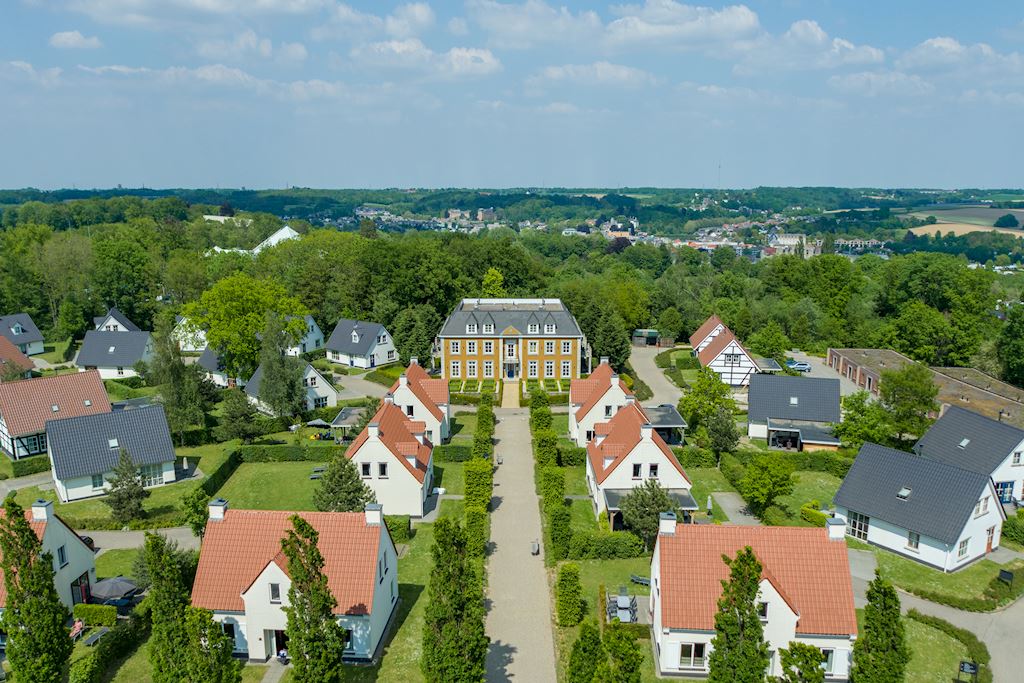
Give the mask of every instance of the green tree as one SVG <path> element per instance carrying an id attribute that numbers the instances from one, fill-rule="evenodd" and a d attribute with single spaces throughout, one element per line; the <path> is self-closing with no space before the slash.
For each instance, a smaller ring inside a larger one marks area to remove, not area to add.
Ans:
<path id="1" fill-rule="evenodd" d="M 434 338 L 443 321 L 433 307 L 429 305 L 420 305 L 401 310 L 394 319 L 391 329 L 395 345 L 402 363 L 407 365 L 414 356 L 425 367 L 428 360 L 431 356 Z"/>
<path id="2" fill-rule="evenodd" d="M 617 313 L 605 311 L 597 319 L 595 328 L 590 340 L 594 356 L 599 357 L 608 357 L 611 365 L 618 370 L 624 368 L 629 358 L 631 349 L 629 333 L 623 320 Z"/>
<path id="3" fill-rule="evenodd" d="M 1009 309 L 1005 323 L 999 335 L 996 350 L 996 354 L 1003 367 L 1003 379 L 1018 386 L 1024 386 L 1024 306 L 1016 305 Z"/>
<path id="4" fill-rule="evenodd" d="M 501 271 L 495 268 L 490 267 L 483 276 L 481 296 L 487 298 L 501 298 L 507 296 L 504 284 L 504 277 Z"/>
<path id="5" fill-rule="evenodd" d="M 162 316 L 158 319 L 154 335 L 154 354 L 149 366 L 150 384 L 160 384 L 160 396 L 166 415 L 170 431 L 178 436 L 179 445 L 184 445 L 184 434 L 191 427 L 204 425 L 206 411 L 209 407 L 208 392 L 203 389 L 204 378 L 200 375 L 201 370 L 196 364 L 184 365 L 178 343 L 172 335 L 172 319 L 168 316 Z"/>
<path id="6" fill-rule="evenodd" d="M 707 421 L 706 425 L 710 447 L 717 453 L 730 452 L 735 450 L 739 441 L 739 435 L 732 412 L 720 407 Z"/>
<path id="7" fill-rule="evenodd" d="M 752 458 L 740 483 L 740 489 L 744 498 L 754 511 L 760 514 L 770 506 L 778 497 L 791 493 L 794 485 L 793 466 L 777 453 L 759 453 Z"/>
<path id="8" fill-rule="evenodd" d="M 149 659 L 154 683 L 176 683 L 187 680 L 187 659 L 181 655 L 187 651 L 188 638 L 185 627 L 185 612 L 189 602 L 188 590 L 184 582 L 179 562 L 162 535 L 146 532 L 144 554 L 149 575 L 150 585 L 147 599 L 151 607 L 152 621 L 152 633 L 150 638 Z"/>
<path id="9" fill-rule="evenodd" d="M 853 654 L 853 664 L 850 676 L 851 683 L 898 683 L 903 681 L 906 663 L 910 656 L 910 651 L 906 643 L 905 627 L 901 617 L 900 599 L 893 586 L 879 576 L 876 571 L 876 577 L 869 585 L 867 593 L 867 604 L 864 610 L 864 622 L 862 632 L 854 643 Z"/>
<path id="10" fill-rule="evenodd" d="M 54 584 L 54 562 L 51 553 L 43 552 L 41 540 L 32 529 L 23 510 L 11 495 L 3 503 L 4 514 L 0 519 L 0 568 L 3 572 L 6 602 L 0 623 L 7 636 L 6 657 L 17 680 L 38 683 L 60 683 L 73 647 L 65 625 L 70 616 L 57 594 Z"/>
<path id="11" fill-rule="evenodd" d="M 441 517 L 434 523 L 434 543 L 432 549 L 434 564 L 429 581 L 422 645 L 421 667 L 427 682 L 482 681 L 485 676 L 485 663 L 489 640 L 484 629 L 484 610 L 481 580 L 476 572 L 464 528 L 452 519 Z"/>
<path id="12" fill-rule="evenodd" d="M 722 557 L 730 570 L 729 580 L 722 582 L 723 590 L 718 602 L 718 611 L 715 617 L 715 635 L 711 642 L 712 650 L 708 657 L 709 669 L 708 683 L 763 683 L 769 660 L 768 644 L 764 641 L 763 626 L 759 616 L 757 603 L 762 570 L 762 566 L 749 546 L 737 552 L 736 558 Z"/>
<path id="13" fill-rule="evenodd" d="M 677 340 L 683 338 L 683 333 L 684 321 L 682 315 L 676 307 L 668 307 L 660 315 L 657 322 L 659 333 L 665 337 L 670 337 Z"/>
<path id="14" fill-rule="evenodd" d="M 184 629 L 187 642 L 185 653 L 185 666 L 188 676 L 186 680 L 196 683 L 240 683 L 242 675 L 242 662 L 233 656 L 234 642 L 224 631 L 220 624 L 214 621 L 211 611 L 190 606 L 185 609 L 184 622 Z"/>
<path id="15" fill-rule="evenodd" d="M 285 351 L 291 344 L 289 335 L 282 320 L 275 315 L 269 314 L 262 334 L 260 358 L 261 377 L 258 390 L 259 400 L 268 407 L 273 414 L 279 417 L 290 417 L 305 411 L 305 392 L 302 383 L 304 361 L 298 358 L 286 355 Z"/>
<path id="16" fill-rule="evenodd" d="M 624 526 L 641 538 L 648 549 L 652 548 L 658 534 L 660 514 L 664 512 L 677 512 L 676 508 L 669 495 L 667 489 L 661 487 L 657 479 L 650 478 L 645 480 L 643 485 L 632 489 L 622 500 L 620 505 Z"/>
<path id="17" fill-rule="evenodd" d="M 845 447 L 857 449 L 865 442 L 884 444 L 890 443 L 893 430 L 891 417 L 888 411 L 866 391 L 859 391 L 842 398 L 843 420 L 839 423 L 832 425 L 834 435 L 839 438 Z"/>
<path id="18" fill-rule="evenodd" d="M 604 648 L 610 657 L 600 666 L 595 678 L 603 683 L 639 683 L 641 679 L 641 669 L 643 662 L 643 652 L 632 630 L 623 626 L 616 620 L 606 627 L 603 640 Z"/>
<path id="19" fill-rule="evenodd" d="M 905 436 L 918 437 L 924 433 L 932 421 L 928 413 L 937 412 L 939 406 L 935 399 L 939 390 L 933 379 L 931 370 L 923 365 L 913 362 L 897 370 L 883 370 L 879 382 L 880 400 L 891 415 L 893 428 L 899 440 L 903 440 Z"/>
<path id="20" fill-rule="evenodd" d="M 376 222 L 369 218 L 365 217 L 360 219 L 359 224 L 359 232 L 360 236 L 369 239 L 375 239 L 378 235 Z"/>
<path id="21" fill-rule="evenodd" d="M 822 665 L 825 660 L 821 650 L 817 647 L 806 643 L 792 641 L 787 648 L 782 648 L 779 652 L 782 675 L 772 679 L 772 683 L 824 683 L 825 671 Z"/>
<path id="22" fill-rule="evenodd" d="M 1001 228 L 1018 228 L 1020 225 L 1019 221 L 1014 214 L 1008 213 L 998 217 L 994 223 L 994 227 Z"/>
<path id="23" fill-rule="evenodd" d="M 780 363 L 784 364 L 787 351 L 792 347 L 792 343 L 776 320 L 771 320 L 748 339 L 749 347 L 755 353 Z"/>
<path id="24" fill-rule="evenodd" d="M 362 479 L 355 463 L 347 457 L 342 449 L 337 451 L 332 458 L 313 496 L 314 504 L 317 510 L 328 512 L 354 512 L 364 510 L 367 504 L 376 502 L 375 495 Z"/>
<path id="25" fill-rule="evenodd" d="M 146 236 L 130 227 L 114 231 L 96 239 L 93 244 L 95 263 L 93 274 L 94 295 L 105 304 L 117 307 L 130 319 L 144 329 L 148 329 L 154 310 L 156 283 L 156 267 L 149 247 L 145 244 Z"/>
<path id="26" fill-rule="evenodd" d="M 288 563 L 288 574 L 292 581 L 289 590 L 289 606 L 283 608 L 287 616 L 286 632 L 289 639 L 289 654 L 293 664 L 293 679 L 298 683 L 336 683 L 341 680 L 345 630 L 339 625 L 335 616 L 337 601 L 329 589 L 322 556 L 318 547 L 318 533 L 308 522 L 298 515 L 291 515 L 292 524 L 281 544 Z"/>
<path id="27" fill-rule="evenodd" d="M 686 419 L 691 428 L 707 423 L 713 415 L 723 410 L 731 414 L 735 409 L 735 402 L 732 397 L 730 387 L 722 382 L 718 374 L 707 368 L 701 368 L 690 388 L 680 399 L 678 407 L 679 411 Z"/>
<path id="28" fill-rule="evenodd" d="M 599 663 L 605 661 L 607 657 L 597 625 L 591 621 L 585 621 L 581 627 L 578 637 L 572 647 L 568 668 L 568 683 L 593 683 Z"/>
<path id="29" fill-rule="evenodd" d="M 581 583 L 579 566 L 573 563 L 565 563 L 559 567 L 556 585 L 556 598 L 558 622 L 560 626 L 574 626 L 582 620 L 585 610 L 585 605 Z"/>
<path id="30" fill-rule="evenodd" d="M 194 490 L 182 497 L 182 506 L 186 525 L 189 526 L 195 536 L 202 539 L 204 535 L 209 516 L 208 505 L 211 497 L 198 485 Z"/>
<path id="31" fill-rule="evenodd" d="M 222 441 L 238 439 L 244 443 L 248 443 L 261 433 L 257 420 L 257 411 L 243 390 L 236 388 L 230 388 L 225 392 L 221 407 L 221 416 L 218 424 L 214 431 L 216 437 Z"/>
<path id="32" fill-rule="evenodd" d="M 110 507 L 113 518 L 120 524 L 126 524 L 133 520 L 142 519 L 145 514 L 142 502 L 150 495 L 143 485 L 142 478 L 137 467 L 126 450 L 121 447 L 118 463 L 114 470 L 113 477 L 109 480 L 110 486 L 103 502 Z"/>

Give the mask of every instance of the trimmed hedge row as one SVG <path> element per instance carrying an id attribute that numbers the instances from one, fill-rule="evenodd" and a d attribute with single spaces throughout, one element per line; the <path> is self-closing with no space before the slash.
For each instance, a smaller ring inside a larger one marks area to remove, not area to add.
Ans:
<path id="1" fill-rule="evenodd" d="M 74 619 L 79 619 L 87 626 L 105 626 L 110 627 L 114 626 L 117 621 L 117 608 L 112 605 L 90 604 L 81 603 L 74 605 L 73 613 Z"/>
<path id="2" fill-rule="evenodd" d="M 568 551 L 568 559 L 616 559 L 642 557 L 645 552 L 642 541 L 635 535 L 629 532 L 594 532 L 589 531 L 572 533 Z"/>
<path id="3" fill-rule="evenodd" d="M 43 472 L 50 470 L 50 460 L 48 456 L 44 454 L 28 457 L 16 460 L 12 462 L 12 471 L 15 478 Z"/>
<path id="4" fill-rule="evenodd" d="M 1023 518 L 1019 509 L 1015 517 L 1008 517 L 1003 525 L 1001 535 L 1013 542 L 1024 546 L 1024 516 Z"/>
<path id="5" fill-rule="evenodd" d="M 151 624 L 150 610 L 147 601 L 143 601 L 132 612 L 129 618 L 118 623 L 100 640 L 92 650 L 71 665 L 68 679 L 68 683 L 100 683 L 112 664 L 128 655 L 148 637 Z"/>
<path id="6" fill-rule="evenodd" d="M 843 451 L 806 451 L 798 452 L 772 451 L 773 454 L 777 454 L 779 458 L 787 462 L 796 470 L 825 472 L 841 479 L 845 477 L 853 463 L 855 452 Z M 734 455 L 738 462 L 745 466 L 756 456 L 765 452 L 759 449 L 742 449 L 736 451 Z"/>
<path id="7" fill-rule="evenodd" d="M 581 583 L 579 566 L 573 563 L 565 563 L 559 569 L 555 588 L 556 596 L 556 604 L 557 620 L 559 625 L 565 627 L 573 626 L 580 623 L 585 615 L 586 609 L 586 604 Z"/>
<path id="8" fill-rule="evenodd" d="M 201 487 L 207 495 L 212 496 L 221 488 L 234 473 L 242 462 L 241 457 L 237 449 L 229 454 L 216 470 L 207 473 L 207 478 L 202 482 Z M 84 527 L 74 527 L 77 528 L 96 528 L 95 527 Z"/>
<path id="9" fill-rule="evenodd" d="M 475 504 L 471 505 L 467 504 L 464 509 L 465 525 L 467 534 L 468 550 L 473 557 L 485 557 L 490 532 L 488 512 L 486 508 Z"/>
<path id="10" fill-rule="evenodd" d="M 701 448 L 697 446 L 690 445 L 686 446 L 673 448 L 674 453 L 681 466 L 685 468 L 715 468 L 718 464 L 715 454 L 709 449 Z"/>
<path id="11" fill-rule="evenodd" d="M 493 467 L 489 460 L 478 458 L 472 458 L 464 464 L 465 495 L 464 493 L 465 508 L 476 506 L 485 510 L 489 509 L 493 488 Z"/>
<path id="12" fill-rule="evenodd" d="M 915 609 L 910 609 L 906 616 L 918 622 L 936 629 L 961 642 L 966 648 L 970 659 L 978 665 L 978 675 L 977 682 L 982 683 L 993 683 L 993 674 L 990 667 L 991 658 L 988 648 L 973 632 L 966 630 L 938 617 L 923 614 Z"/>
<path id="13" fill-rule="evenodd" d="M 558 459 L 558 464 L 563 467 L 571 467 L 584 465 L 586 461 L 586 450 L 587 449 L 559 443 L 557 447 L 558 451 L 557 455 Z"/>
<path id="14" fill-rule="evenodd" d="M 537 465 L 544 467 L 558 464 L 558 439 L 556 433 L 548 429 L 534 431 L 533 444 L 535 458 Z"/>
<path id="15" fill-rule="evenodd" d="M 321 461 L 330 460 L 337 449 L 330 447 L 308 447 L 304 445 L 250 445 L 237 447 L 235 452 L 239 455 L 241 462 L 252 463 L 292 462 L 309 461 Z"/>
<path id="16" fill-rule="evenodd" d="M 540 468 L 540 494 L 545 504 L 563 501 L 565 496 L 565 472 L 560 468 L 552 466 L 548 466 Z"/>
<path id="17" fill-rule="evenodd" d="M 455 463 L 468 461 L 472 456 L 472 447 L 468 445 L 450 443 L 435 446 L 433 452 L 435 461 L 441 463 Z"/>
<path id="18" fill-rule="evenodd" d="M 410 541 L 413 535 L 411 524 L 411 517 L 408 515 L 385 515 L 384 520 L 392 538 L 395 543 L 406 543 Z"/>
<path id="19" fill-rule="evenodd" d="M 820 503 L 817 501 L 812 501 L 801 506 L 800 511 L 800 518 L 814 526 L 821 527 L 826 527 L 828 516 L 820 511 Z"/>

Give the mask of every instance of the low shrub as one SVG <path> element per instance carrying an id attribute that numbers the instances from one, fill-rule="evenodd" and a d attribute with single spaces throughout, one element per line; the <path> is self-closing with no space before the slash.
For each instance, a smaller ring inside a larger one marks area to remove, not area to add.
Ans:
<path id="1" fill-rule="evenodd" d="M 745 467 L 733 454 L 723 453 L 720 457 L 719 468 L 726 480 L 735 488 L 739 489 L 741 486 L 740 482 L 742 481 L 745 475 Z"/>
<path id="2" fill-rule="evenodd" d="M 801 506 L 800 511 L 800 518 L 814 526 L 821 527 L 825 527 L 828 516 L 820 511 L 818 501 L 812 501 Z"/>
<path id="3" fill-rule="evenodd" d="M 308 447 L 304 445 L 251 445 L 249 446 L 239 446 L 236 450 L 242 462 L 251 463 L 293 462 L 310 461 L 329 461 L 337 449 L 329 447 Z"/>
<path id="4" fill-rule="evenodd" d="M 675 369 L 680 370 L 699 369 L 700 367 L 699 361 L 696 356 L 689 354 L 681 354 L 675 361 Z"/>
<path id="5" fill-rule="evenodd" d="M 672 363 L 671 357 L 675 349 L 668 349 L 657 354 L 654 360 L 656 367 L 663 369 L 669 368 Z"/>
<path id="6" fill-rule="evenodd" d="M 586 461 L 586 449 L 569 444 L 558 443 L 557 448 L 557 454 L 558 464 L 563 467 L 571 467 L 584 465 Z"/>
<path id="7" fill-rule="evenodd" d="M 714 452 L 709 449 L 689 445 L 687 446 L 673 448 L 674 453 L 681 466 L 685 468 L 715 468 L 718 464 Z"/>
<path id="8" fill-rule="evenodd" d="M 109 627 L 114 626 L 117 620 L 117 608 L 111 605 L 91 604 L 80 603 L 75 605 L 73 609 L 73 615 L 75 619 L 79 619 L 87 626 L 105 626 Z"/>
<path id="9" fill-rule="evenodd" d="M 533 442 L 536 461 L 539 466 L 543 467 L 557 464 L 558 454 L 558 437 L 554 432 L 549 429 L 535 432 Z"/>
<path id="10" fill-rule="evenodd" d="M 476 380 L 467 380 L 464 385 L 462 391 L 465 393 L 479 393 L 479 382 Z"/>
<path id="11" fill-rule="evenodd" d="M 485 554 L 490 533 L 489 528 L 489 516 L 486 508 L 476 505 L 466 505 L 464 511 L 468 550 L 471 555 L 482 558 Z"/>
<path id="12" fill-rule="evenodd" d="M 465 507 L 476 506 L 489 509 L 493 486 L 493 469 L 490 461 L 478 458 L 472 458 L 464 464 L 465 495 L 464 495 Z"/>
<path id="13" fill-rule="evenodd" d="M 565 627 L 574 626 L 582 621 L 585 611 L 585 604 L 580 577 L 580 569 L 578 565 L 571 563 L 565 563 L 559 569 L 555 588 L 556 596 L 556 606 L 558 625 Z"/>
<path id="14" fill-rule="evenodd" d="M 571 540 L 569 545 L 568 554 L 568 559 L 619 559 L 639 557 L 644 554 L 644 547 L 640 538 L 629 532 L 595 532 L 586 531 L 571 534 Z"/>
<path id="15" fill-rule="evenodd" d="M 454 405 L 478 405 L 481 398 L 481 394 L 468 394 L 455 392 L 450 394 L 449 399 L 450 403 Z"/>
<path id="16" fill-rule="evenodd" d="M 616 619 L 612 623 L 614 627 L 630 634 L 635 640 L 646 640 L 650 638 L 651 630 L 649 625 L 637 623 L 624 623 L 620 622 Z"/>
<path id="17" fill-rule="evenodd" d="M 68 683 L 100 683 L 105 677 L 109 668 L 117 661 L 127 656 L 148 637 L 151 623 L 151 618 L 148 604 L 145 600 L 137 606 L 127 620 L 121 620 L 85 655 L 73 662 L 68 673 Z"/>
<path id="18" fill-rule="evenodd" d="M 636 378 L 634 382 L 633 390 L 636 400 L 641 401 L 645 401 L 653 398 L 653 392 L 649 386 L 642 379 Z"/>
<path id="19" fill-rule="evenodd" d="M 1018 509 L 1017 515 L 1013 517 L 1008 517 L 1003 525 L 1001 533 L 1002 537 L 1020 545 L 1024 545 L 1024 518 Z"/>
<path id="20" fill-rule="evenodd" d="M 552 560 L 556 561 L 567 558 L 574 537 L 571 527 L 571 512 L 565 505 L 546 505 L 548 520 Z"/>
<path id="21" fill-rule="evenodd" d="M 993 674 L 990 667 L 991 657 L 988 649 L 984 643 L 972 632 L 957 626 L 941 618 L 923 614 L 915 609 L 910 609 L 906 616 L 913 620 L 939 630 L 962 643 L 967 650 L 969 659 L 979 665 L 977 682 L 982 683 L 993 683 Z"/>
<path id="22" fill-rule="evenodd" d="M 385 515 L 384 519 L 393 541 L 396 543 L 407 543 L 411 540 L 413 533 L 411 523 L 411 519 L 409 515 Z"/>
<path id="23" fill-rule="evenodd" d="M 472 455 L 472 447 L 468 445 L 452 443 L 448 444 L 435 446 L 433 452 L 435 461 L 441 463 L 449 463 L 464 462 L 470 459 Z"/>
<path id="24" fill-rule="evenodd" d="M 790 518 L 786 510 L 776 505 L 769 505 L 761 514 L 761 519 L 764 524 L 770 526 L 783 526 L 787 524 Z"/>
<path id="25" fill-rule="evenodd" d="M 36 455 L 16 460 L 12 462 L 12 470 L 14 478 L 21 477 L 50 470 L 50 461 L 48 456 L 44 454 Z"/>

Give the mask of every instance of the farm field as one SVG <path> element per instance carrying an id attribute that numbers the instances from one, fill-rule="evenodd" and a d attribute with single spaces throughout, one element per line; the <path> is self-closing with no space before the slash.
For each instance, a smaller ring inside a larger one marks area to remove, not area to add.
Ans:
<path id="1" fill-rule="evenodd" d="M 962 235 L 982 228 L 986 228 L 1020 236 L 1024 236 L 1024 231 L 1007 228 L 994 228 L 993 224 L 1001 216 L 1010 213 L 1016 216 L 1020 222 L 1024 225 L 1024 209 L 1003 209 L 984 206 L 964 206 L 966 207 L 949 208 L 923 209 L 907 214 L 919 218 L 935 217 L 939 223 L 935 225 L 921 226 L 910 230 L 916 235 L 925 234 L 932 234 L 937 228 L 944 234 L 951 231 L 958 235 Z"/>
<path id="2" fill-rule="evenodd" d="M 952 231 L 957 237 L 973 232 L 994 231 L 1021 237 L 1024 237 L 1024 230 L 1005 228 L 996 228 L 991 226 L 991 223 L 987 226 L 979 224 L 962 223 L 948 223 L 940 222 L 936 224 L 911 228 L 909 231 L 916 235 L 921 235 L 923 234 L 932 235 L 937 231 L 944 235 Z"/>

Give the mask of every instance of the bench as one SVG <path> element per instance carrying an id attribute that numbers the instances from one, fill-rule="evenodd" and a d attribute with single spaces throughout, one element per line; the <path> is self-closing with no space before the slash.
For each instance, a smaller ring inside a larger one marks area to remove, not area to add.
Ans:
<path id="1" fill-rule="evenodd" d="M 649 577 L 645 577 L 636 575 L 631 575 L 630 578 L 631 582 L 637 584 L 646 586 L 650 586 L 651 581 Z"/>
<path id="2" fill-rule="evenodd" d="M 324 475 L 319 472 L 315 472 L 308 477 L 311 479 L 323 479 Z"/>
<path id="3" fill-rule="evenodd" d="M 326 467 L 322 466 L 318 466 L 318 467 L 313 468 L 312 472 L 315 473 L 322 473 L 326 471 Z"/>
<path id="4" fill-rule="evenodd" d="M 84 642 L 85 646 L 90 647 L 96 644 L 102 637 L 108 633 L 110 629 L 107 627 L 101 627 L 94 633 L 87 638 L 86 638 Z"/>

